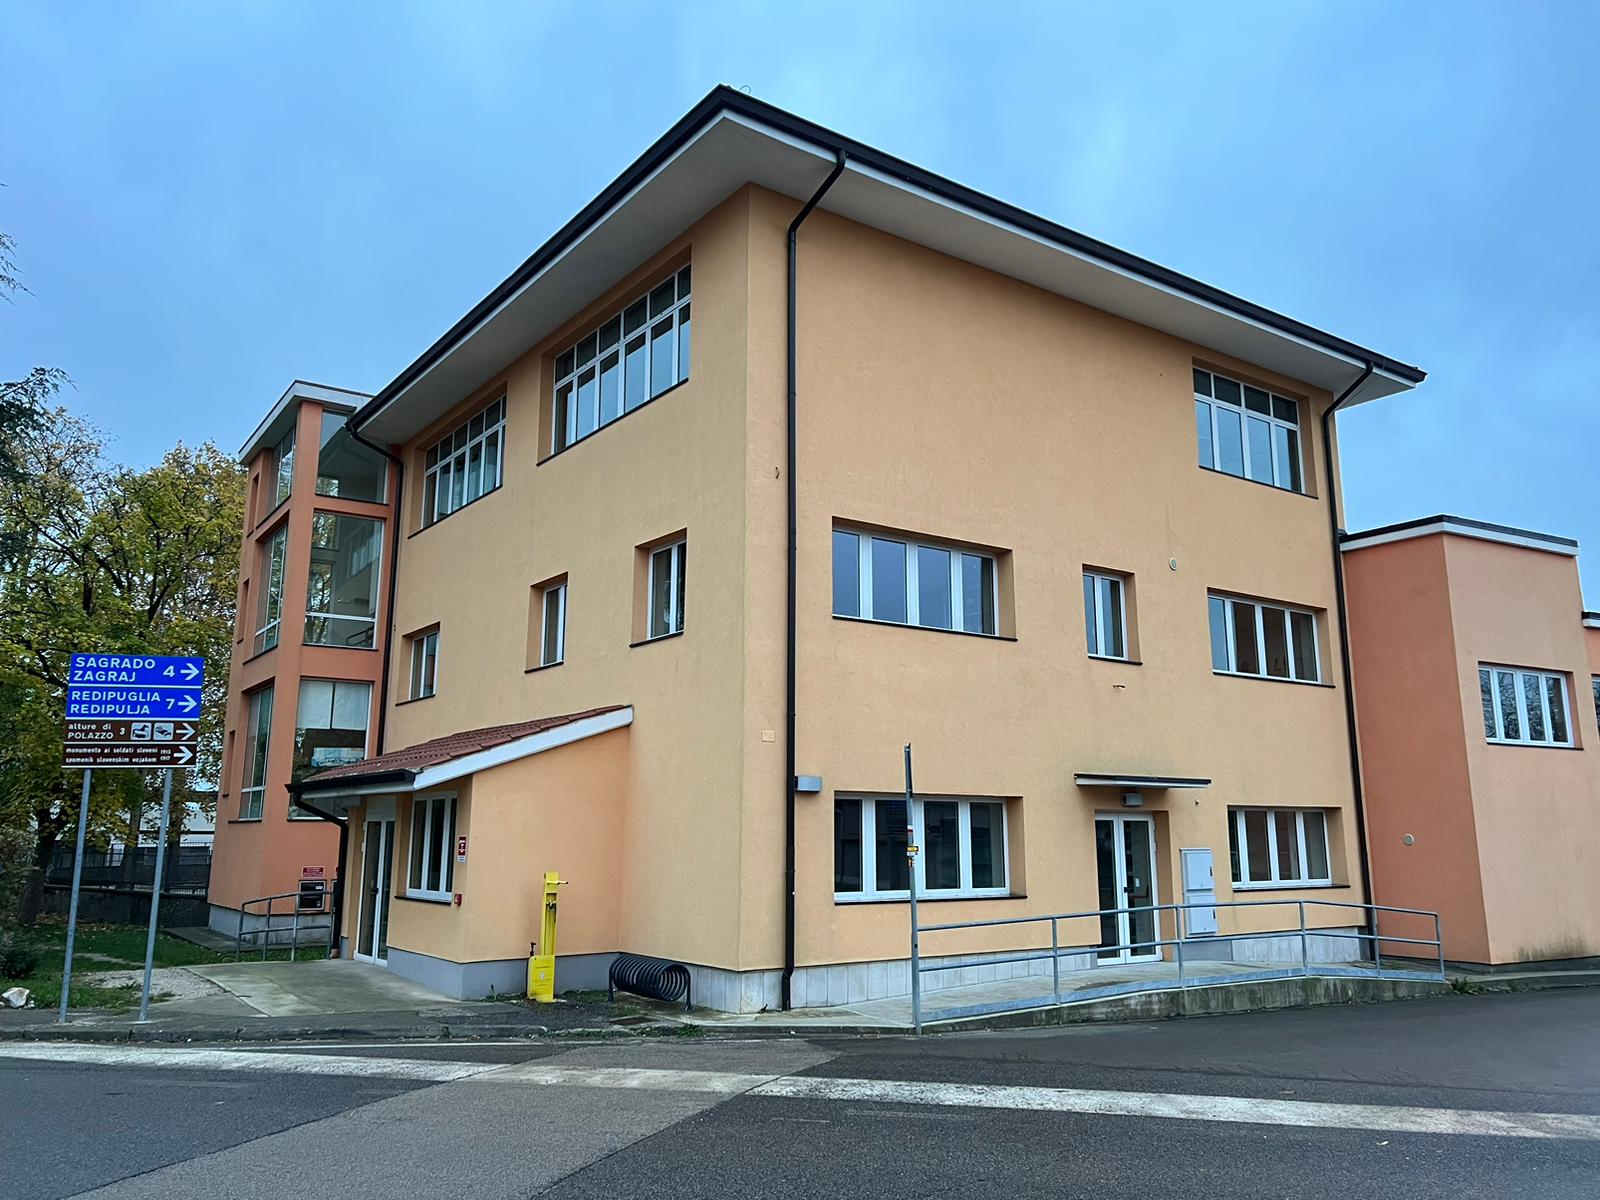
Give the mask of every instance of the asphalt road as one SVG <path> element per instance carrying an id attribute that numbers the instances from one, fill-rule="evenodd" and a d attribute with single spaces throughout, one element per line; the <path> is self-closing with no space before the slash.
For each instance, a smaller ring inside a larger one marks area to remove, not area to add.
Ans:
<path id="1" fill-rule="evenodd" d="M 1046 1031 L 896 1039 L 718 1041 L 690 1038 L 599 1044 L 432 1044 L 214 1048 L 0 1044 L 0 1195 L 35 1197 L 341 1196 L 578 1197 L 1007 1197 L 1600 1197 L 1600 990 L 1573 990 Z"/>

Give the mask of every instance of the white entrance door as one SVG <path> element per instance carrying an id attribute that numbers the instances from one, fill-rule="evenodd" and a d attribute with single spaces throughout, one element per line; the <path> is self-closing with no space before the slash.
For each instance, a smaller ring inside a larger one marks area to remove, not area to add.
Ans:
<path id="1" fill-rule="evenodd" d="M 389 914 L 389 898 L 395 825 L 392 800 L 381 806 L 369 806 L 364 832 L 355 958 L 385 966 L 387 962 L 387 933 Z"/>
<path id="2" fill-rule="evenodd" d="M 1155 876 L 1154 821 L 1148 816 L 1105 814 L 1096 816 L 1096 850 L 1100 910 L 1128 909 L 1133 911 L 1104 913 L 1101 917 L 1101 948 L 1096 955 L 1101 962 L 1129 962 L 1152 961 L 1162 958 L 1161 947 L 1149 944 L 1157 940 L 1160 926 L 1157 913 L 1150 907 L 1158 903 Z"/>

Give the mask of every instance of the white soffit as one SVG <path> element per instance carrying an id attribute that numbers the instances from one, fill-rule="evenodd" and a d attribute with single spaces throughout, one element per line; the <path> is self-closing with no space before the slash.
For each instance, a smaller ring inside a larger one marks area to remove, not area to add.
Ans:
<path id="1" fill-rule="evenodd" d="M 1468 521 L 1459 518 L 1443 517 L 1405 525 L 1349 534 L 1340 543 L 1341 552 L 1348 552 L 1408 540 L 1443 534 L 1472 538 L 1515 547 L 1537 550 L 1570 557 L 1578 557 L 1580 546 L 1573 540 L 1513 528 Z"/>
<path id="2" fill-rule="evenodd" d="M 363 422 L 363 433 L 391 444 L 406 440 L 501 372 L 747 182 L 802 200 L 814 191 L 834 164 L 832 151 L 744 114 L 720 112 L 542 268 Z M 1192 296 L 852 160 L 819 206 L 827 211 L 1337 394 L 1358 378 L 1365 363 Z M 1347 406 L 1408 390 L 1413 384 L 1378 370 L 1347 400 Z"/>

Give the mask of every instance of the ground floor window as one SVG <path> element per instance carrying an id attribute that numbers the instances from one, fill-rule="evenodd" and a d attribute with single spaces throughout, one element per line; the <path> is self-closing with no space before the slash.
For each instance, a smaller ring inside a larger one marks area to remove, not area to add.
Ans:
<path id="1" fill-rule="evenodd" d="M 900 899 L 909 895 L 907 836 L 914 832 L 920 851 L 916 861 L 918 894 L 932 897 L 1008 895 L 1008 860 L 1006 804 L 1000 800 L 919 799 L 915 821 L 908 822 L 905 798 L 838 797 L 835 803 L 835 895 L 839 900 Z"/>
<path id="2" fill-rule="evenodd" d="M 1233 883 L 1240 887 L 1261 886 L 1326 885 L 1331 883 L 1326 814 L 1320 809 L 1229 809 L 1230 853 Z"/>
<path id="3" fill-rule="evenodd" d="M 406 895 L 416 898 L 446 900 L 452 896 L 456 810 L 456 799 L 453 795 L 416 798 L 412 803 L 410 838 L 410 856 Z"/>

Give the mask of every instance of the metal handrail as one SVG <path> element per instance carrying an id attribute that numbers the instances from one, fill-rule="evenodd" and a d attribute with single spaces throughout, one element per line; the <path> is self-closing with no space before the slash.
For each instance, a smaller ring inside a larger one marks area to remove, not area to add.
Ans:
<path id="1" fill-rule="evenodd" d="M 262 961 L 266 961 L 271 945 L 271 933 L 291 931 L 289 961 L 295 961 L 298 944 L 301 916 L 328 916 L 326 925 L 312 925 L 307 928 L 326 930 L 326 952 L 331 955 L 334 933 L 333 913 L 328 893 L 321 893 L 316 910 L 302 910 L 298 903 L 303 895 L 299 890 L 255 898 L 242 902 L 239 912 L 235 949 L 236 961 L 241 957 L 245 938 L 259 939 Z M 267 907 L 263 915 L 264 925 L 246 931 L 244 925 L 251 906 L 265 903 Z M 291 898 L 297 902 L 290 913 L 274 913 L 274 902 Z M 274 916 L 293 916 L 292 924 L 275 926 L 272 922 Z"/>
<path id="2" fill-rule="evenodd" d="M 1069 913 L 1046 914 L 921 925 L 913 915 L 911 946 L 913 1029 L 922 1032 L 921 975 L 938 972 L 1046 960 L 1052 963 L 1052 986 L 1049 998 L 962 1006 L 958 1015 L 976 1015 L 1061 1002 L 1060 958 L 1065 953 L 1175 950 L 1176 982 L 1180 990 L 1215 981 L 1208 977 L 1194 978 L 1185 973 L 1184 946 L 1295 937 L 1300 941 L 1299 976 L 1310 977 L 1309 937 L 1330 927 L 1307 925 L 1307 906 L 1357 910 L 1372 914 L 1371 929 L 1325 934 L 1371 944 L 1374 978 L 1446 980 L 1441 922 L 1437 912 L 1398 906 L 1315 899 L 1265 899 L 1136 905 Z M 976 961 L 924 963 L 921 949 L 920 934 L 1041 923 L 1050 924 L 1050 949 L 998 953 Z M 1294 906 L 1297 916 L 1296 928 L 1253 932 L 1185 934 L 1186 914 L 1192 910 L 1241 909 Z M 1063 949 L 1060 943 L 1060 921 L 1097 919 L 1136 913 L 1154 913 L 1156 938 Z M 1381 950 L 1384 943 L 1433 947 L 1437 971 L 1384 971 Z M 1433 939 L 1376 933 L 1379 912 L 1431 918 L 1434 929 Z M 1285 968 L 1229 975 L 1239 982 L 1284 976 L 1295 964 L 1291 960 Z M 1173 912 L 1176 938 L 1160 938 L 1162 912 Z M 1121 992 L 1156 990 L 1171 986 L 1168 980 L 1119 988 Z M 1334 973 L 1323 967 L 1317 974 Z"/>

